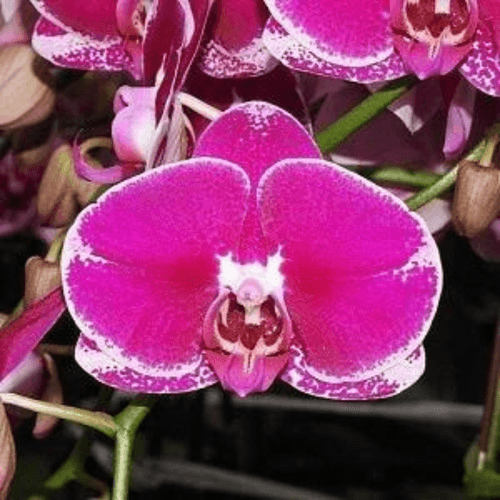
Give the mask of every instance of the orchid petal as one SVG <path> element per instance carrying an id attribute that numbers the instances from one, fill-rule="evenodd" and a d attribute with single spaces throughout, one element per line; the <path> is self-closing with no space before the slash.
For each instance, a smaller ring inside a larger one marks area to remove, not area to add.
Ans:
<path id="1" fill-rule="evenodd" d="M 470 135 L 477 92 L 475 88 L 468 83 L 465 79 L 460 79 L 449 107 L 446 128 L 445 142 L 443 147 L 443 151 L 447 159 L 455 157 L 461 154 Z"/>
<path id="2" fill-rule="evenodd" d="M 166 0 L 162 2 L 156 0 L 153 5 L 146 27 L 143 44 L 144 62 L 144 72 L 146 85 L 154 85 L 157 74 L 162 66 L 164 60 L 167 61 L 185 45 L 186 41 L 186 32 L 188 28 L 189 18 L 192 18 L 192 13 L 188 3 L 180 0 Z M 168 75 L 167 78 L 173 80 L 174 75 Z"/>
<path id="3" fill-rule="evenodd" d="M 156 72 L 160 69 L 158 75 L 163 75 L 156 98 L 156 119 L 160 120 L 166 107 L 170 105 L 174 92 L 180 89 L 184 83 L 186 77 L 198 50 L 207 20 L 211 4 L 211 0 L 193 0 L 189 3 L 185 0 L 179 3 L 184 13 L 179 13 L 178 7 L 170 13 L 163 11 L 159 12 L 156 18 L 152 18 L 147 28 L 144 45 L 146 84 L 150 78 L 157 77 Z M 171 33 L 166 44 L 161 65 L 156 60 L 154 54 L 158 52 L 158 39 L 165 43 L 165 30 Z M 175 13 L 180 20 L 173 24 L 171 15 Z M 174 25 L 176 30 L 171 30 Z"/>
<path id="4" fill-rule="evenodd" d="M 479 5 L 480 17 L 493 31 L 494 39 L 497 47 L 500 47 L 500 3 L 496 0 L 478 0 Z"/>
<path id="5" fill-rule="evenodd" d="M 390 163 L 401 164 L 417 163 L 424 164 L 433 162 L 435 156 L 433 139 L 436 135 L 436 128 L 432 122 L 420 134 L 412 134 L 402 120 L 391 112 L 385 111 L 350 137 L 333 152 L 329 154 L 329 159 L 341 165 L 371 166 Z M 343 115 L 369 95 L 366 89 L 359 85 L 344 82 L 343 86 L 332 92 L 323 99 L 319 109 L 315 116 L 314 129 L 319 131 L 324 129 L 331 123 Z M 391 142 L 392 148 L 387 148 L 387 142 Z M 437 119 L 441 119 L 440 115 L 435 115 Z"/>
<path id="6" fill-rule="evenodd" d="M 30 352 L 35 348 L 38 343 L 56 322 L 65 310 L 65 305 L 60 288 L 56 288 L 42 299 L 34 303 L 23 312 L 20 316 L 15 319 L 5 327 L 0 330 L 0 379 L 4 377 L 12 371 L 26 356 Z"/>
<path id="7" fill-rule="evenodd" d="M 419 347 L 400 363 L 378 374 L 360 381 L 333 383 L 315 378 L 309 372 L 305 354 L 299 346 L 293 344 L 290 351 L 292 359 L 280 378 L 300 391 L 318 397 L 340 400 L 372 400 L 394 396 L 407 388 L 417 381 L 423 373 L 425 368 L 425 353 L 423 347 Z"/>
<path id="8" fill-rule="evenodd" d="M 0 16 L 5 22 L 9 22 L 11 18 L 15 15 L 16 12 L 20 10 L 21 4 L 21 0 L 2 0 L 0 3 Z"/>
<path id="9" fill-rule="evenodd" d="M 368 2 L 358 2 L 353 10 L 352 2 L 344 0 L 266 0 L 266 4 L 274 18 L 289 34 L 316 56 L 330 63 L 346 66 L 360 67 L 378 63 L 386 59 L 393 53 L 392 36 L 389 19 L 390 13 L 390 0 L 372 0 Z"/>
<path id="10" fill-rule="evenodd" d="M 242 169 L 231 163 L 204 157 L 157 168 L 125 181 L 111 189 L 81 213 L 67 235 L 62 256 L 63 286 L 69 309 L 81 331 L 120 366 L 126 366 L 139 373 L 156 377 L 178 376 L 196 368 L 202 361 L 200 353 L 201 329 L 206 311 L 218 293 L 218 263 L 216 257 L 236 250 L 246 210 L 249 187 L 248 179 Z"/>
<path id="11" fill-rule="evenodd" d="M 263 35 L 263 41 L 271 53 L 285 65 L 296 70 L 319 75 L 362 83 L 370 83 L 385 80 L 391 80 L 409 74 L 401 57 L 395 52 L 390 53 L 385 59 L 365 66 L 350 66 L 333 63 L 319 57 L 305 47 L 271 17 L 266 25 Z"/>
<path id="12" fill-rule="evenodd" d="M 94 70 L 119 71 L 125 70 L 131 73 L 134 77 L 139 78 L 139 73 L 133 59 L 125 49 L 122 38 L 118 36 L 110 36 L 98 38 L 89 33 L 78 33 L 64 30 L 42 17 L 36 24 L 32 40 L 33 48 L 45 58 L 49 60 L 55 65 L 77 69 Z"/>
<path id="13" fill-rule="evenodd" d="M 0 45 L 18 43 L 30 43 L 30 36 L 23 25 L 21 14 L 19 10 L 16 10 L 6 24 L 0 27 Z"/>
<path id="14" fill-rule="evenodd" d="M 255 76 L 266 73 L 275 67 L 278 61 L 272 57 L 262 42 L 262 34 L 265 23 L 270 15 L 261 0 L 221 0 L 215 5 L 217 20 L 212 38 L 204 48 L 200 62 L 201 69 L 208 75 L 218 78 L 227 78 Z"/>
<path id="15" fill-rule="evenodd" d="M 134 370 L 127 364 L 121 364 L 99 348 L 96 342 L 81 334 L 77 343 L 75 353 L 75 359 L 81 367 L 102 383 L 115 388 L 140 393 L 180 393 L 193 391 L 207 387 L 216 383 L 217 378 L 208 363 L 203 358 L 199 365 L 193 370 L 185 373 L 166 375 L 147 375 Z"/>
<path id="16" fill-rule="evenodd" d="M 6 376 L 1 379 L 0 384 L 0 392 L 16 392 L 16 393 L 34 397 L 38 397 L 42 391 L 45 384 L 45 368 L 43 358 L 37 353 L 30 351 Z"/>
<path id="17" fill-rule="evenodd" d="M 129 162 L 123 162 L 104 168 L 88 163 L 85 159 L 79 146 L 78 145 L 74 145 L 72 150 L 75 172 L 82 178 L 87 181 L 100 184 L 114 184 L 140 172 L 143 168 L 143 164 L 137 161 L 135 163 Z"/>
<path id="18" fill-rule="evenodd" d="M 48 20 L 65 31 L 91 32 L 99 36 L 118 35 L 116 19 L 116 0 L 85 0 L 85 2 L 78 2 L 63 0 L 31 0 L 31 2 L 38 11 Z"/>
<path id="19" fill-rule="evenodd" d="M 391 104 L 387 108 L 401 120 L 412 134 L 420 130 L 425 124 L 443 105 L 443 100 L 441 95 L 439 82 L 435 79 L 430 79 L 421 82 Z M 384 82 L 378 82 L 368 85 L 371 92 L 375 92 L 384 86 Z"/>
<path id="20" fill-rule="evenodd" d="M 394 45 L 405 62 L 420 79 L 425 79 L 437 75 L 444 75 L 452 71 L 471 50 L 471 43 L 467 43 L 457 46 L 442 44 L 433 58 L 429 56 L 429 48 L 428 44 L 411 39 L 405 36 L 396 34 L 394 37 Z"/>
<path id="21" fill-rule="evenodd" d="M 147 87 L 121 87 L 115 95 L 114 106 L 117 113 L 112 125 L 112 133 L 114 149 L 118 157 L 125 162 L 139 162 L 146 163 L 151 145 L 151 139 L 154 135 L 156 126 L 155 117 L 155 103 L 156 89 Z"/>
<path id="22" fill-rule="evenodd" d="M 323 160 L 283 160 L 266 172 L 259 185 L 259 204 L 264 235 L 273 243 L 283 248 L 282 272 L 287 277 L 285 301 L 295 326 L 295 331 L 306 352 L 308 371 L 316 378 L 334 383 L 365 380 L 399 364 L 419 346 L 428 330 L 437 305 L 442 284 L 442 275 L 437 247 L 430 233 L 419 216 L 410 212 L 401 200 L 356 174 Z"/>
<path id="23" fill-rule="evenodd" d="M 496 96 L 500 96 L 500 53 L 495 41 L 493 33 L 489 29 L 484 23 L 479 23 L 477 27 L 475 37 L 472 45 L 472 49 L 459 69 L 460 73 L 476 88 L 490 95 Z"/>
<path id="24" fill-rule="evenodd" d="M 233 107 L 206 129 L 200 137 L 194 152 L 194 156 L 206 156 L 225 159 L 233 162 L 243 167 L 250 178 L 252 185 L 256 185 L 258 180 L 266 169 L 283 158 L 291 157 L 312 158 L 321 158 L 319 149 L 300 123 L 288 113 L 271 104 L 263 102 L 247 102 Z"/>

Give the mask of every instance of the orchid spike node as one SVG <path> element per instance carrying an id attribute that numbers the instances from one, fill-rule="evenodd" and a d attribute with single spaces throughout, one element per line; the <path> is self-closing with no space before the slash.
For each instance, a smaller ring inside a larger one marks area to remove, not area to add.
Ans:
<path id="1" fill-rule="evenodd" d="M 288 113 L 266 102 L 253 101 L 232 107 L 211 124 L 199 138 L 192 159 L 158 167 L 117 184 L 80 213 L 67 235 L 62 254 L 63 291 L 68 308 L 81 332 L 75 355 L 78 363 L 100 382 L 129 392 L 170 393 L 193 391 L 220 382 L 224 388 L 242 396 L 266 390 L 278 377 L 304 393 L 332 399 L 375 399 L 395 395 L 417 381 L 425 366 L 422 343 L 436 310 L 443 282 L 438 249 L 425 223 L 395 196 L 363 178 L 321 158 L 320 152 L 304 127 Z"/>

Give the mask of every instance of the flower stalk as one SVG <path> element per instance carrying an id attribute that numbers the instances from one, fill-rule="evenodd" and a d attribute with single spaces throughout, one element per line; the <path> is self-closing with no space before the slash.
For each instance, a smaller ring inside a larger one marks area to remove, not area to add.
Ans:
<path id="1" fill-rule="evenodd" d="M 114 437 L 117 431 L 117 427 L 112 418 L 105 413 L 86 410 L 64 405 L 44 402 L 36 400 L 23 396 L 12 393 L 0 393 L 0 400 L 5 404 L 9 404 L 36 412 L 42 413 L 64 419 L 79 424 L 85 425 L 101 432 L 109 437 Z"/>
<path id="2" fill-rule="evenodd" d="M 135 437 L 138 428 L 140 424 L 149 413 L 157 399 L 155 396 L 139 396 L 136 400 L 132 401 L 121 413 L 114 418 L 114 422 L 117 428 L 114 467 L 114 484 L 112 496 L 112 500 L 127 500 L 128 494 L 132 461 L 132 454 Z"/>

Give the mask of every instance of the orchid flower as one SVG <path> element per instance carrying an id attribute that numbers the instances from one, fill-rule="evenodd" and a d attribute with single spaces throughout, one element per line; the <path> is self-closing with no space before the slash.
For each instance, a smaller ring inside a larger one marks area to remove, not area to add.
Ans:
<path id="1" fill-rule="evenodd" d="M 368 399 L 386 397 L 398 393 L 416 381 L 424 369 L 423 340 L 436 309 L 442 283 L 441 267 L 435 242 L 421 219 L 387 191 L 332 163 L 324 161 L 308 133 L 293 116 L 268 103 L 254 101 L 232 107 L 206 129 L 198 142 L 192 159 L 155 168 L 116 185 L 81 212 L 66 236 L 61 260 L 64 294 L 68 308 L 81 332 L 76 349 L 76 361 L 99 381 L 126 391 L 153 393 L 170 393 L 192 391 L 219 382 L 241 396 L 266 390 L 277 376 L 305 393 L 333 399 Z"/>
<path id="2" fill-rule="evenodd" d="M 34 49 L 58 66 L 90 70 L 127 71 L 138 80 L 142 80 L 149 85 L 153 84 L 158 70 L 166 59 L 171 59 L 181 47 L 188 47 L 191 54 L 196 52 L 208 13 L 208 0 L 115 0 L 109 0 L 86 2 L 82 5 L 70 0 L 32 0 L 33 4 L 42 15 L 36 26 L 32 41 Z"/>
<path id="3" fill-rule="evenodd" d="M 200 67 L 206 74 L 218 78 L 238 78 L 262 75 L 273 69 L 278 63 L 263 44 L 262 37 L 264 26 L 270 14 L 262 0 L 216 0 L 214 7 L 214 25 L 209 35 L 209 41 L 202 47 L 200 62 Z"/>
<path id="4" fill-rule="evenodd" d="M 270 52 L 286 65 L 298 70 L 332 77 L 365 83 L 394 79 L 411 72 L 422 79 L 430 76 L 446 74 L 456 67 L 469 82 L 481 91 L 491 95 L 500 95 L 500 68 L 498 64 L 500 33 L 500 8 L 497 0 L 372 0 L 357 3 L 355 9 L 346 0 L 275 0 L 264 0 L 272 15 L 265 28 L 263 39 Z"/>

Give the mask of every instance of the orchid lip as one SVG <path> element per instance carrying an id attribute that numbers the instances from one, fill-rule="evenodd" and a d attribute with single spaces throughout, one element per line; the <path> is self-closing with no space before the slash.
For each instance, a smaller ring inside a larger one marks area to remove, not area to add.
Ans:
<path id="1" fill-rule="evenodd" d="M 477 15 L 474 0 L 460 0 L 456 3 L 449 0 L 407 0 L 403 3 L 402 14 L 403 22 L 408 36 L 420 42 L 426 43 L 429 47 L 429 58 L 436 58 L 441 44 L 456 46 L 468 41 L 474 33 L 477 23 Z M 429 11 L 429 4 L 434 3 L 434 12 Z"/>

